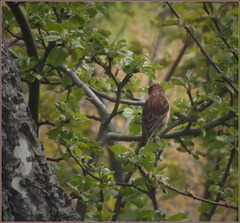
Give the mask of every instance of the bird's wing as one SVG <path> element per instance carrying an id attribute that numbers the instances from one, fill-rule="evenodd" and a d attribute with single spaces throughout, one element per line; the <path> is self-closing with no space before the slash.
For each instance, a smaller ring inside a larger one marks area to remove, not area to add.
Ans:
<path id="1" fill-rule="evenodd" d="M 167 99 L 163 96 L 160 95 L 156 96 L 150 96 L 144 105 L 143 111 L 142 128 L 143 134 L 147 134 L 146 135 L 148 139 L 154 134 L 166 125 L 169 115 L 169 103 Z"/>

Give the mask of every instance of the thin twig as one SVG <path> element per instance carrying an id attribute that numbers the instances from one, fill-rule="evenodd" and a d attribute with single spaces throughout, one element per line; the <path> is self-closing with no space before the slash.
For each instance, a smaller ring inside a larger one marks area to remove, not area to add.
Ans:
<path id="1" fill-rule="evenodd" d="M 144 105 L 144 101 L 135 98 L 135 100 L 120 99 L 120 103 L 123 104 L 134 105 L 138 106 L 142 106 Z M 116 102 L 116 97 L 112 97 L 103 92 L 100 91 L 95 89 L 92 87 L 91 86 L 91 90 L 95 92 L 93 93 L 95 93 L 101 97 L 108 100 L 112 102 Z"/>
<path id="2" fill-rule="evenodd" d="M 185 150 L 190 154 L 193 155 L 193 152 L 192 154 L 191 149 L 190 151 L 179 136 L 177 139 Z"/>
<path id="3" fill-rule="evenodd" d="M 228 163 L 226 168 L 222 179 L 219 185 L 222 189 L 226 181 L 228 176 L 229 176 L 231 166 L 235 155 L 236 149 L 237 148 L 233 148 L 232 150 L 231 148 L 231 154 L 229 158 Z M 208 221 L 210 221 L 212 217 L 216 210 L 217 206 L 221 206 L 218 204 L 214 204 L 214 205 L 211 209 L 208 215 Z M 215 201 L 216 203 L 220 201 L 221 199 L 221 193 L 218 193 L 216 198 Z"/>
<path id="4" fill-rule="evenodd" d="M 97 60 L 94 56 L 92 59 L 92 61 L 93 61 L 102 67 L 107 75 L 109 76 L 109 78 L 113 79 L 117 87 L 118 84 L 118 81 L 114 75 L 111 70 L 111 62 L 109 62 L 109 66 L 101 61 Z"/>
<path id="5" fill-rule="evenodd" d="M 233 209 L 238 210 L 238 207 L 236 206 L 225 203 L 221 203 L 214 201 L 208 200 L 197 196 L 189 192 L 185 192 L 173 187 L 174 186 L 172 186 L 168 184 L 162 183 L 164 182 L 158 182 L 163 185 L 170 190 L 175 191 L 175 192 L 184 196 L 190 197 L 196 200 L 197 200 L 207 203 L 215 205 L 224 207 Z"/>
<path id="6" fill-rule="evenodd" d="M 58 162 L 64 160 L 63 158 L 53 158 L 47 157 L 46 160 L 49 161 Z"/>
<path id="7" fill-rule="evenodd" d="M 54 123 L 47 120 L 45 121 L 43 121 L 38 123 L 38 127 L 44 125 L 48 125 L 55 126 L 55 124 Z"/>
<path id="8" fill-rule="evenodd" d="M 94 115 L 85 115 L 87 118 L 92 119 L 97 121 L 101 121 L 101 118 Z"/>
<path id="9" fill-rule="evenodd" d="M 5 30 L 11 35 L 17 39 L 19 40 L 23 40 L 23 36 L 20 36 L 20 37 L 16 35 L 12 32 L 11 31 L 6 25 L 4 28 L 4 30 Z"/>
<path id="10" fill-rule="evenodd" d="M 210 13 L 207 7 L 207 4 L 206 2 L 203 2 L 204 7 L 203 8 L 209 16 L 215 25 L 216 28 L 218 32 L 220 37 L 231 52 L 235 57 L 238 61 L 238 57 L 239 58 L 237 54 L 234 50 L 233 47 L 230 46 L 230 45 L 224 36 L 220 27 L 220 23 L 219 25 L 220 22 L 217 21 L 216 15 L 214 15 L 212 11 L 212 13 Z M 210 1 L 208 4 L 210 4 L 211 7 L 211 3 Z"/>
<path id="11" fill-rule="evenodd" d="M 134 184 L 133 185 L 133 181 L 130 185 L 130 183 L 120 182 L 116 182 L 115 181 L 116 185 L 121 186 L 132 187 L 145 194 L 147 195 L 150 193 L 146 190 L 145 190 L 142 188 Z"/>
<path id="12" fill-rule="evenodd" d="M 169 81 L 171 77 L 174 73 L 183 56 L 190 44 L 190 40 L 189 38 L 185 40 L 184 44 L 172 66 L 168 72 L 164 79 L 164 81 Z"/>
<path id="13" fill-rule="evenodd" d="M 39 36 L 42 38 L 40 38 L 43 48 L 46 49 L 46 45 L 43 39 L 44 39 L 42 35 L 42 33 L 40 27 L 36 28 L 38 29 Z"/>
<path id="14" fill-rule="evenodd" d="M 205 50 L 200 43 L 198 39 L 190 29 L 184 22 L 172 6 L 169 2 L 166 2 L 166 3 L 172 12 L 178 19 L 183 26 L 187 32 L 192 38 L 198 46 L 203 55 L 204 55 L 216 70 L 217 70 L 218 74 L 222 74 L 222 72 L 220 68 L 217 65 L 211 58 Z M 236 93 L 238 93 L 238 90 L 231 80 L 223 76 L 223 79 L 233 88 Z"/>
<path id="15" fill-rule="evenodd" d="M 191 89 L 188 85 L 187 92 L 187 93 L 189 97 L 192 107 L 194 104 L 193 98 L 191 93 Z"/>
<path id="16" fill-rule="evenodd" d="M 96 176 L 86 168 L 84 166 L 77 158 L 72 151 L 68 146 L 64 147 L 66 148 L 70 155 L 81 168 L 82 170 L 93 178 L 98 181 L 100 181 L 100 178 Z"/>

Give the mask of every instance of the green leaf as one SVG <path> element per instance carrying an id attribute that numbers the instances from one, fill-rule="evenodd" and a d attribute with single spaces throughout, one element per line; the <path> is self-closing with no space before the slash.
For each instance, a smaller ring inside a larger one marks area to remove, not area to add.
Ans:
<path id="1" fill-rule="evenodd" d="M 216 68 L 210 67 L 209 76 L 212 81 L 213 81 L 221 79 L 219 75 L 215 69 Z"/>
<path id="2" fill-rule="evenodd" d="M 82 149 L 86 149 L 84 150 L 89 149 L 89 145 L 83 142 L 77 142 L 77 145 Z"/>
<path id="3" fill-rule="evenodd" d="M 131 120 L 131 122 L 129 126 L 129 130 L 131 134 L 137 134 L 141 132 L 142 131 L 142 127 L 141 118 L 139 117 L 135 117 L 135 118 Z"/>
<path id="4" fill-rule="evenodd" d="M 164 67 L 164 66 L 157 64 L 150 64 L 152 65 L 152 69 L 158 70 L 162 70 Z M 166 83 L 167 83 L 167 82 L 166 81 Z"/>
<path id="5" fill-rule="evenodd" d="M 155 152 L 159 149 L 161 149 L 158 147 L 160 146 L 155 143 L 148 143 L 145 147 L 141 149 L 141 153 L 146 154 L 144 153 Z"/>
<path id="6" fill-rule="evenodd" d="M 182 147 L 177 147 L 177 151 L 184 153 L 187 151 Z"/>
<path id="7" fill-rule="evenodd" d="M 217 210 L 213 213 L 215 214 L 219 214 L 223 213 L 224 210 L 223 209 L 217 208 Z"/>
<path id="8" fill-rule="evenodd" d="M 110 91 L 111 89 L 111 85 L 109 81 L 103 78 L 98 77 L 100 78 L 97 79 L 98 81 L 102 86 L 104 91 Z"/>
<path id="9" fill-rule="evenodd" d="M 133 119 L 134 117 L 134 110 L 128 107 L 126 108 L 124 108 L 124 110 L 122 114 L 123 116 L 124 117 L 128 119 Z"/>
<path id="10" fill-rule="evenodd" d="M 154 212 L 154 216 L 153 221 L 158 222 L 162 222 L 167 221 L 167 220 L 166 216 L 162 210 L 155 210 Z"/>
<path id="11" fill-rule="evenodd" d="M 140 185 L 144 185 L 144 186 L 149 183 L 147 179 L 145 177 L 141 177 L 139 178 L 138 178 L 134 180 L 134 184 L 140 186 Z"/>
<path id="12" fill-rule="evenodd" d="M 124 153 L 128 151 L 128 150 L 125 146 L 119 145 L 114 145 L 110 147 L 110 150 L 114 152 L 115 155 L 119 155 Z"/>
<path id="13" fill-rule="evenodd" d="M 189 80 L 193 72 L 192 70 L 188 70 L 186 74 L 185 73 L 185 77 L 188 81 Z"/>
<path id="14" fill-rule="evenodd" d="M 69 20 L 73 25 L 83 28 L 85 26 L 86 22 L 85 18 L 82 16 L 78 14 L 79 15 L 75 15 L 71 18 Z"/>
<path id="15" fill-rule="evenodd" d="M 135 171 L 136 169 L 137 168 L 133 165 L 129 163 L 123 167 L 123 170 L 127 172 L 131 172 L 131 173 Z"/>
<path id="16" fill-rule="evenodd" d="M 45 37 L 46 41 L 51 42 L 55 42 L 60 40 L 61 38 L 61 36 L 57 33 L 59 32 L 54 31 L 50 31 L 48 35 Z"/>
<path id="17" fill-rule="evenodd" d="M 75 66 L 79 63 L 79 59 L 81 58 L 83 54 L 82 49 L 77 48 L 73 50 L 72 57 L 71 61 L 68 63 L 68 66 L 71 68 Z"/>
<path id="18" fill-rule="evenodd" d="M 153 211 L 142 211 L 139 213 L 139 217 L 138 215 L 137 221 L 152 221 L 152 220 L 154 216 L 154 215 Z"/>
<path id="19" fill-rule="evenodd" d="M 161 82 L 161 86 L 165 91 L 174 87 L 174 84 L 169 82 Z"/>
<path id="20" fill-rule="evenodd" d="M 229 140 L 229 136 L 225 135 L 222 135 L 214 137 L 217 138 L 215 139 L 221 142 L 228 142 Z"/>
<path id="21" fill-rule="evenodd" d="M 168 20 L 164 21 L 160 24 L 165 27 L 166 26 L 170 26 L 177 25 L 177 21 L 175 20 Z"/>
<path id="22" fill-rule="evenodd" d="M 73 190 L 75 193 L 79 193 L 78 187 L 73 185 L 69 182 L 66 182 L 68 186 L 70 186 Z"/>
<path id="23" fill-rule="evenodd" d="M 223 103 L 222 102 L 221 96 L 220 98 L 218 95 L 212 95 L 214 96 L 210 96 L 210 100 L 211 99 L 215 102 L 213 103 L 219 104 Z"/>
<path id="24" fill-rule="evenodd" d="M 228 187 L 224 189 L 224 195 L 232 200 L 233 200 L 234 196 L 233 193 L 234 192 L 232 188 Z"/>
<path id="25" fill-rule="evenodd" d="M 150 159 L 150 158 L 146 158 L 139 162 L 140 165 L 148 171 L 152 171 L 156 168 L 154 166 L 154 162 L 152 161 L 155 161 Z"/>
<path id="26" fill-rule="evenodd" d="M 210 211 L 212 207 L 212 205 L 208 203 L 201 203 L 203 204 L 199 207 L 198 207 L 197 211 L 201 212 L 206 213 Z"/>
<path id="27" fill-rule="evenodd" d="M 186 219 L 187 216 L 186 215 L 182 213 L 178 213 L 178 214 L 173 215 L 168 218 L 168 221 L 180 221 L 184 219 Z"/>
<path id="28" fill-rule="evenodd" d="M 207 149 L 208 147 L 208 150 L 214 150 L 224 148 L 225 144 L 221 141 L 216 141 L 216 140 L 212 142 L 208 145 Z"/>
<path id="29" fill-rule="evenodd" d="M 69 152 L 66 152 L 62 154 L 62 158 L 65 160 L 68 160 L 70 156 Z"/>
<path id="30" fill-rule="evenodd" d="M 55 33 L 57 36 L 63 32 L 63 28 L 61 24 L 59 23 L 53 22 L 55 23 L 48 23 L 44 28 L 51 33 L 52 31 L 56 31 L 58 33 Z M 49 38 L 49 37 L 50 36 L 46 37 Z"/>
<path id="31" fill-rule="evenodd" d="M 194 159 L 199 160 L 199 155 L 195 154 L 193 154 Z"/>
<path id="32" fill-rule="evenodd" d="M 136 198 L 132 200 L 131 203 L 132 203 L 139 208 L 143 208 L 144 206 L 144 202 L 138 198 Z"/>
<path id="33" fill-rule="evenodd" d="M 216 181 L 221 179 L 223 174 L 223 171 L 221 170 L 216 170 L 218 171 L 211 172 L 209 173 L 206 179 L 209 181 Z"/>
<path id="34" fill-rule="evenodd" d="M 66 58 L 68 57 L 68 54 L 66 50 L 62 47 L 54 47 L 56 48 L 52 49 L 47 60 L 48 60 L 48 64 L 49 63 L 54 67 L 56 67 L 66 62 Z"/>
<path id="35" fill-rule="evenodd" d="M 172 77 L 171 79 L 171 83 L 175 84 L 176 85 L 184 86 L 185 88 L 186 84 L 186 80 L 182 78 L 176 77 Z"/>
<path id="36" fill-rule="evenodd" d="M 218 185 L 210 185 L 208 189 L 208 190 L 211 194 L 216 195 L 219 193 L 221 193 L 222 195 L 223 191 L 222 188 Z"/>
<path id="37" fill-rule="evenodd" d="M 60 134 L 61 130 L 60 128 L 54 128 L 50 130 L 49 130 L 47 134 L 50 139 L 56 139 L 59 134 Z"/>
<path id="38" fill-rule="evenodd" d="M 111 32 L 109 30 L 99 29 L 100 30 L 96 31 L 105 37 L 107 37 L 111 35 Z"/>
<path id="39" fill-rule="evenodd" d="M 64 88 L 65 88 L 70 85 L 72 84 L 72 80 L 68 75 L 64 75 L 61 80 L 62 86 Z"/>
<path id="40" fill-rule="evenodd" d="M 76 114 L 74 111 L 73 116 L 74 117 L 76 121 L 87 121 L 90 119 L 88 117 L 78 112 Z"/>

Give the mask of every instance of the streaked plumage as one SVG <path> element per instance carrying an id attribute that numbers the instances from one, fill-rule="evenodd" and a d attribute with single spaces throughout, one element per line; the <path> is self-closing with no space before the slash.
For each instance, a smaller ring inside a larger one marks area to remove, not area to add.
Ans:
<path id="1" fill-rule="evenodd" d="M 156 136 L 159 131 L 167 124 L 169 118 L 170 112 L 170 108 L 168 99 L 165 97 L 164 92 L 160 85 L 154 84 L 149 88 L 149 97 L 146 101 L 143 108 L 142 119 L 142 136 L 140 144 L 140 147 L 144 147 L 151 136 Z"/>

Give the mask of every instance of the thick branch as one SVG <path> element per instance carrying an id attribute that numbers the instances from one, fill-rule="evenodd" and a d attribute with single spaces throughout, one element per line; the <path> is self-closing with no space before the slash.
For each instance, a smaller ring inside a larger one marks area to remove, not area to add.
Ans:
<path id="1" fill-rule="evenodd" d="M 63 65 L 62 65 L 57 68 L 57 69 L 62 72 L 66 74 L 72 79 L 74 84 L 79 87 L 82 88 L 85 92 L 87 96 L 91 98 L 91 102 L 97 107 L 101 115 L 101 117 L 107 117 L 109 113 L 109 111 L 99 98 L 96 95 L 85 83 L 80 80 L 76 73 L 70 70 L 67 66 Z"/>
<path id="2" fill-rule="evenodd" d="M 192 129 L 186 128 L 172 132 L 169 132 L 171 129 L 179 125 L 186 123 L 186 121 L 180 120 L 170 125 L 159 134 L 159 137 L 167 139 L 174 138 L 178 138 L 182 136 L 190 135 L 197 136 L 201 135 L 202 131 L 202 128 L 200 127 Z M 141 139 L 141 135 L 127 135 L 110 132 L 107 134 L 107 138 L 112 140 L 121 141 L 138 141 Z M 204 128 L 206 131 L 224 123 L 226 121 L 236 116 L 237 115 L 233 112 L 229 112 L 229 113 L 215 120 L 208 123 L 204 126 Z"/>
<path id="3" fill-rule="evenodd" d="M 117 110 L 118 110 L 120 103 L 120 99 L 121 91 L 122 89 L 125 85 L 130 79 L 133 76 L 130 74 L 126 74 L 122 81 L 120 83 L 116 82 L 117 87 L 116 98 L 116 102 L 112 111 L 111 114 L 109 114 L 107 118 L 103 120 L 103 123 L 101 124 L 99 132 L 98 131 L 97 141 L 100 141 L 100 145 L 104 143 L 106 133 L 109 125 L 114 116 L 118 114 Z"/>
<path id="4" fill-rule="evenodd" d="M 26 46 L 28 56 L 31 57 L 35 56 L 38 60 L 38 54 L 34 39 L 32 34 L 30 25 L 29 24 L 25 15 L 19 6 L 19 4 L 14 2 L 7 2 L 7 3 L 14 15 L 22 32 L 24 41 Z M 37 125 L 38 121 L 38 115 L 39 95 L 39 91 L 40 87 L 39 80 L 36 79 L 33 83 L 30 84 L 29 89 L 29 95 L 28 104 L 32 114 L 33 119 L 36 123 Z"/>

